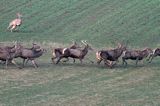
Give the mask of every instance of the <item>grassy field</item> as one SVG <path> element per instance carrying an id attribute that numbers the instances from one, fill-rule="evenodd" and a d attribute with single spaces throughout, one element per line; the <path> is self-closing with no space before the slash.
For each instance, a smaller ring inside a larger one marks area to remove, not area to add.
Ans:
<path id="1" fill-rule="evenodd" d="M 70 45 L 72 38 L 78 42 L 85 40 L 95 48 L 97 49 L 115 47 L 117 42 L 128 42 L 128 48 L 141 48 L 148 47 L 155 48 L 160 46 L 160 28 L 159 24 L 160 20 L 160 6 L 159 0 L 82 0 L 0 0 L 0 42 L 8 43 L 9 42 L 18 41 L 28 46 L 33 42 L 39 42 L 42 46 L 47 48 L 48 52 L 36 61 L 40 64 L 38 69 L 34 69 L 30 62 L 24 69 L 19 70 L 14 65 L 9 65 L 9 69 L 4 69 L 3 65 L 0 65 L 0 106 L 160 106 L 160 65 L 160 59 L 156 57 L 153 63 L 149 64 L 145 61 L 136 67 L 134 61 L 129 61 L 129 65 L 127 67 L 123 67 L 121 61 L 117 65 L 114 69 L 110 69 L 104 66 L 103 64 L 99 66 L 91 63 L 85 59 L 82 65 L 78 60 L 74 65 L 71 61 L 67 63 L 61 63 L 57 65 L 50 63 L 51 54 L 49 48 L 52 47 L 62 46 L 64 47 Z M 6 30 L 7 27 L 10 21 L 15 18 L 17 12 L 23 13 L 23 24 L 18 30 L 13 33 Z M 95 52 L 89 52 L 88 57 L 94 61 L 95 61 Z M 20 59 L 16 59 L 20 65 L 22 64 Z"/>

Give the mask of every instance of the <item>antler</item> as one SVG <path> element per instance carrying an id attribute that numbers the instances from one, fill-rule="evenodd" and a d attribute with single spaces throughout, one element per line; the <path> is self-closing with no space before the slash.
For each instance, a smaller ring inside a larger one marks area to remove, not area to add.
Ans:
<path id="1" fill-rule="evenodd" d="M 83 40 L 80 41 L 85 45 L 87 45 L 86 39 L 85 41 Z"/>
<path id="2" fill-rule="evenodd" d="M 75 40 L 71 39 L 73 40 L 71 40 L 73 44 L 77 44 Z"/>
<path id="3" fill-rule="evenodd" d="M 121 48 L 122 46 L 122 44 L 118 42 L 118 48 Z"/>

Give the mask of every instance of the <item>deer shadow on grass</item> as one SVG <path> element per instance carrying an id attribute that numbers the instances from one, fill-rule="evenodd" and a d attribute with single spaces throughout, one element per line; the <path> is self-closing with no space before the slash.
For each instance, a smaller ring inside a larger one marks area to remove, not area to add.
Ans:
<path id="1" fill-rule="evenodd" d="M 136 69 L 143 68 L 158 68 L 159 66 L 159 62 L 147 63 L 147 62 L 143 64 L 134 65 L 136 64 L 131 64 L 131 63 L 126 66 L 121 64 L 117 64 L 114 68 L 119 69 L 128 69 L 126 68 L 131 69 L 129 68 L 134 69 L 138 68 Z"/>
<path id="2" fill-rule="evenodd" d="M 56 64 L 51 63 L 53 67 L 54 66 L 59 66 L 66 67 L 70 66 L 75 67 L 85 67 L 88 68 L 86 67 L 93 68 L 97 67 L 97 65 L 93 63 L 87 63 L 83 62 L 82 64 L 77 62 L 78 63 L 66 63 L 60 62 L 62 63 Z"/>
<path id="3" fill-rule="evenodd" d="M 53 64 L 53 63 L 49 61 L 50 62 L 44 62 L 40 61 L 39 63 L 38 61 L 38 68 L 34 68 L 33 64 L 30 62 L 29 61 L 27 65 L 26 63 L 26 66 L 22 69 L 21 70 L 25 69 L 24 70 L 28 69 L 26 70 L 30 69 L 29 70 L 35 69 L 33 70 L 50 69 L 57 67 L 55 68 L 60 67 L 60 68 L 62 67 L 64 68 L 71 67 L 75 68 L 76 71 L 76 67 L 79 68 L 95 68 L 101 70 L 101 69 L 104 70 L 104 69 L 108 70 L 117 69 L 115 70 L 119 69 L 118 70 L 130 69 L 128 70 L 133 69 L 148 68 L 159 68 L 159 64 L 160 62 L 155 62 L 149 63 L 139 64 L 136 66 L 135 64 L 131 64 L 131 63 L 126 66 L 122 65 L 121 63 L 117 64 L 112 68 L 110 68 L 103 64 L 97 65 L 99 64 L 87 62 L 83 62 L 82 64 L 78 62 L 77 63 L 67 62 L 69 63 L 61 62 L 58 64 Z M 13 64 L 9 64 L 9 69 L 17 69 Z M 4 69 L 2 65 L 0 63 L 0 69 Z M 22 66 L 22 63 L 20 62 L 17 63 L 21 66 Z"/>
<path id="4" fill-rule="evenodd" d="M 41 33 L 41 31 L 37 31 L 29 30 L 16 30 L 13 32 L 18 33 Z"/>

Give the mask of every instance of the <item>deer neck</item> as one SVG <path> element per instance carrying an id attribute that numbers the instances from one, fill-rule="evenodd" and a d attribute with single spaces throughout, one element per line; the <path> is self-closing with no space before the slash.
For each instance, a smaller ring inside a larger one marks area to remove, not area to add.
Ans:
<path id="1" fill-rule="evenodd" d="M 88 47 L 86 45 L 82 51 L 83 55 L 86 55 L 88 52 Z"/>
<path id="2" fill-rule="evenodd" d="M 43 50 L 41 50 L 35 51 L 34 49 L 34 52 L 35 56 L 41 56 L 43 54 Z"/>
<path id="3" fill-rule="evenodd" d="M 121 56 L 121 54 L 122 54 L 124 50 L 122 48 L 118 48 L 117 50 L 116 48 L 117 57 Z"/>

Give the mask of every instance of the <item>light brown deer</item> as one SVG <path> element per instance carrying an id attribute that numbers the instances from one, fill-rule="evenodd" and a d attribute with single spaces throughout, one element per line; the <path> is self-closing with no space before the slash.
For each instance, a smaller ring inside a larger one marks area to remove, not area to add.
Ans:
<path id="1" fill-rule="evenodd" d="M 16 26 L 20 26 L 22 23 L 22 18 L 21 20 L 22 15 L 19 13 L 16 14 L 16 16 L 18 17 L 10 22 L 8 27 L 6 28 L 9 30 L 12 32 L 14 32 L 12 31 L 18 27 Z"/>

